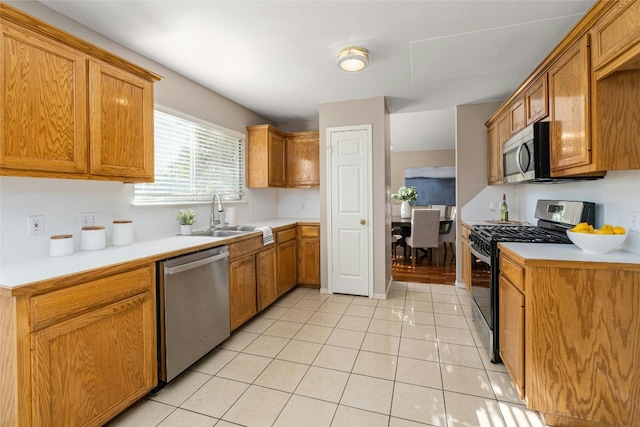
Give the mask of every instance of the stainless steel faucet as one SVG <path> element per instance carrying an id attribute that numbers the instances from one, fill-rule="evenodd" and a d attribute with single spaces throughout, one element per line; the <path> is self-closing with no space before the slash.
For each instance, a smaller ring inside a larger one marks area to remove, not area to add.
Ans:
<path id="1" fill-rule="evenodd" d="M 220 217 L 220 213 L 225 212 L 221 200 L 220 196 L 217 192 L 213 196 L 211 204 L 210 225 L 210 229 L 216 229 L 221 223 Z M 215 203 L 216 197 L 218 201 L 217 205 L 217 209 L 215 207 Z M 218 214 L 215 214 L 216 210 L 217 210 Z"/>

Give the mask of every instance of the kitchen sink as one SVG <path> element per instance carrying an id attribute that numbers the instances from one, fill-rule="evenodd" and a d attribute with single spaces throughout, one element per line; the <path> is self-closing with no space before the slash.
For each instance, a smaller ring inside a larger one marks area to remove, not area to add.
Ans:
<path id="1" fill-rule="evenodd" d="M 222 237 L 233 237 L 242 235 L 247 234 L 254 231 L 253 226 L 250 230 L 222 229 L 211 230 L 211 229 L 196 231 L 191 234 L 194 236 L 199 236 Z"/>
<path id="2" fill-rule="evenodd" d="M 229 230 L 244 231 L 246 232 L 251 231 L 255 231 L 256 226 L 243 225 L 240 225 L 236 226 L 228 227 L 224 230 Z"/>

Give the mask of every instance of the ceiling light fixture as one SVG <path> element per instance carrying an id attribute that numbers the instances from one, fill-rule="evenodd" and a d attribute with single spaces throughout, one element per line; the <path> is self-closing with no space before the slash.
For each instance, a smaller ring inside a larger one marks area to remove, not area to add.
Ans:
<path id="1" fill-rule="evenodd" d="M 364 70 L 369 64 L 370 59 L 367 49 L 360 47 L 348 47 L 341 50 L 338 55 L 337 64 L 341 70 L 349 72 L 358 72 Z"/>

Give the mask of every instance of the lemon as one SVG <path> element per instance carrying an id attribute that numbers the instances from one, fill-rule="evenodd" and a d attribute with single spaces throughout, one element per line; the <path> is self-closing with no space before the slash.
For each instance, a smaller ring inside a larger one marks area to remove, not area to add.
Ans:
<path id="1" fill-rule="evenodd" d="M 589 228 L 589 225 L 585 222 L 581 222 L 571 229 L 571 231 L 576 232 L 588 232 Z"/>
<path id="2" fill-rule="evenodd" d="M 609 229 L 613 230 L 614 227 L 613 226 L 609 224 L 606 224 L 602 226 L 602 229 Z"/>
<path id="3" fill-rule="evenodd" d="M 600 229 L 595 231 L 595 234 L 614 234 L 613 227 L 609 228 L 604 228 L 604 227 Z"/>
<path id="4" fill-rule="evenodd" d="M 588 226 L 588 231 L 590 234 L 594 234 L 595 232 L 594 227 L 591 225 Z"/>
<path id="5" fill-rule="evenodd" d="M 626 234 L 626 231 L 624 227 L 620 226 L 617 226 L 613 228 L 613 233 L 616 234 Z"/>

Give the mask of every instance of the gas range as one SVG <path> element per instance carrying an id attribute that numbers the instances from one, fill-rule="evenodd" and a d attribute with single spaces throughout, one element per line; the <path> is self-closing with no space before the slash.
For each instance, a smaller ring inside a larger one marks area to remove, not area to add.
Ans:
<path id="1" fill-rule="evenodd" d="M 486 255 L 490 255 L 492 251 L 491 246 L 499 242 L 549 243 L 557 243 L 566 244 L 571 242 L 566 235 L 566 233 L 548 229 L 542 226 L 528 226 L 516 225 L 512 226 L 500 225 L 475 225 L 469 238 L 480 251 Z"/>
<path id="2" fill-rule="evenodd" d="M 474 226 L 469 238 L 479 252 L 487 256 L 493 256 L 497 242 L 551 243 L 567 244 L 571 243 L 566 234 L 566 230 L 581 222 L 595 223 L 595 204 L 588 202 L 545 200 L 538 200 L 535 215 L 538 220 L 538 226 L 526 225 L 478 225 Z"/>

